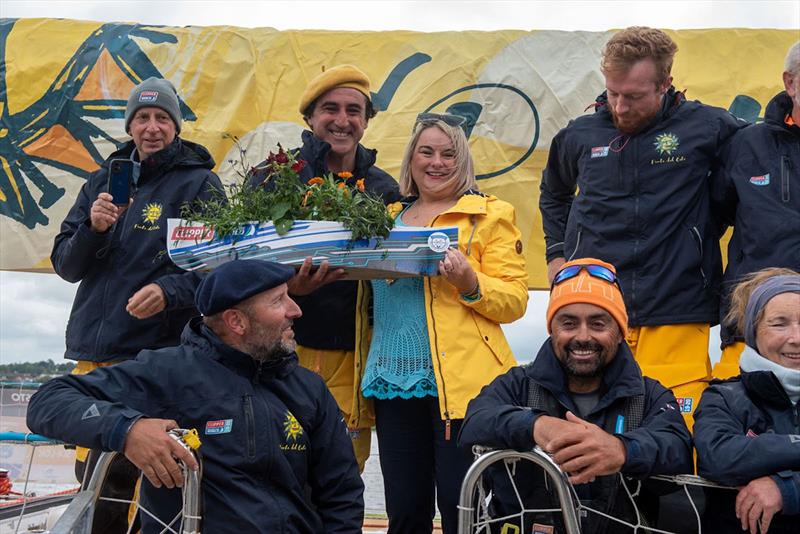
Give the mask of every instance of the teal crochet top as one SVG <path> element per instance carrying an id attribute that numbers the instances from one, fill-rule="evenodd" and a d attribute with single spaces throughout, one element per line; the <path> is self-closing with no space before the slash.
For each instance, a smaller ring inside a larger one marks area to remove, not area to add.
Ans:
<path id="1" fill-rule="evenodd" d="M 368 357 L 362 381 L 363 396 L 384 399 L 437 396 L 436 378 L 433 369 L 426 319 L 423 278 L 402 278 L 394 281 L 372 280 L 374 328 Z M 395 221 L 398 226 L 404 225 L 399 215 Z"/>

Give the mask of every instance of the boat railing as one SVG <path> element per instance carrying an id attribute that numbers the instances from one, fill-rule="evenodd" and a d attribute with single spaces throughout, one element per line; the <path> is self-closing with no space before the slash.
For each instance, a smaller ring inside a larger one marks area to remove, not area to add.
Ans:
<path id="1" fill-rule="evenodd" d="M 668 530 L 663 530 L 646 524 L 635 499 L 641 489 L 641 481 L 631 480 L 619 474 L 620 481 L 635 512 L 636 520 L 635 524 L 583 505 L 569 479 L 568 474 L 559 467 L 547 453 L 537 446 L 529 451 L 497 450 L 476 445 L 473 450 L 476 456 L 462 483 L 459 501 L 458 534 L 486 534 L 497 532 L 504 534 L 519 534 L 526 531 L 525 525 L 534 514 L 547 513 L 552 514 L 560 512 L 565 534 L 581 534 L 581 518 L 593 514 L 638 532 L 651 532 L 665 534 L 675 534 Z M 527 508 L 523 498 L 524 492 L 518 486 L 515 474 L 520 462 L 530 462 L 543 470 L 547 486 L 558 501 L 558 507 Z M 689 488 L 695 486 L 734 490 L 737 488 L 723 486 L 694 475 L 658 475 L 647 479 L 663 484 L 675 484 L 675 491 L 682 489 L 695 516 L 697 533 L 702 534 L 700 511 Z M 515 500 L 519 510 L 501 516 L 492 508 L 492 500 L 498 498 L 485 483 L 484 475 L 491 466 L 502 467 L 501 471 L 494 470 L 494 476 L 506 476 L 511 491 L 507 497 Z"/>
<path id="2" fill-rule="evenodd" d="M 182 488 L 183 506 L 179 514 L 168 525 L 139 504 L 138 500 L 130 501 L 111 499 L 101 496 L 101 490 L 110 466 L 118 452 L 104 452 L 99 457 L 90 480 L 83 490 L 79 492 L 50 531 L 50 534 L 91 534 L 94 514 L 98 500 L 108 500 L 133 504 L 140 513 L 146 514 L 161 524 L 162 532 L 174 534 L 199 534 L 201 527 L 200 492 L 202 467 L 196 471 L 187 468 L 183 462 L 179 461 L 184 479 L 184 484 Z M 194 455 L 200 465 L 200 459 L 194 448 L 187 445 L 189 431 L 181 429 L 170 430 L 170 435 Z"/>

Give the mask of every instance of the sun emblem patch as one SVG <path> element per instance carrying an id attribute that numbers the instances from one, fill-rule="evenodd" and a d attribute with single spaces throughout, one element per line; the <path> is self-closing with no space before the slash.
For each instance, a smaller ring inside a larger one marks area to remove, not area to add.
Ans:
<path id="1" fill-rule="evenodd" d="M 287 441 L 291 440 L 292 442 L 296 442 L 303 433 L 303 428 L 291 412 L 287 412 L 283 427 L 285 432 Z"/>
<path id="2" fill-rule="evenodd" d="M 148 203 L 142 211 L 143 222 L 153 225 L 161 216 L 162 212 L 162 205 L 157 203 Z"/>
<path id="3" fill-rule="evenodd" d="M 655 139 L 654 146 L 661 156 L 665 155 L 670 156 L 679 148 L 679 139 L 674 133 L 661 133 Z"/>

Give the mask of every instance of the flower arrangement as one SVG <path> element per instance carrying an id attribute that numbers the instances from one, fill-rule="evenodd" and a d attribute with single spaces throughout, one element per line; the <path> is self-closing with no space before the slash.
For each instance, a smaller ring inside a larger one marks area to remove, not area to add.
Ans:
<path id="1" fill-rule="evenodd" d="M 279 235 L 283 235 L 291 229 L 295 220 L 336 221 L 351 231 L 353 240 L 376 237 L 387 238 L 394 223 L 380 197 L 365 191 L 364 178 L 356 178 L 348 171 L 311 178 L 306 185 L 299 178 L 299 174 L 306 165 L 305 161 L 296 158 L 295 154 L 285 151 L 279 144 L 277 153 L 270 152 L 264 164 L 247 169 L 245 161 L 245 149 L 240 146 L 237 138 L 230 136 L 240 150 L 240 162 L 232 162 L 242 182 L 227 185 L 228 195 L 218 193 L 209 200 L 196 202 L 183 208 L 182 217 L 187 220 L 201 222 L 213 228 L 215 235 L 221 238 L 234 234 L 239 226 L 256 221 L 272 221 Z"/>

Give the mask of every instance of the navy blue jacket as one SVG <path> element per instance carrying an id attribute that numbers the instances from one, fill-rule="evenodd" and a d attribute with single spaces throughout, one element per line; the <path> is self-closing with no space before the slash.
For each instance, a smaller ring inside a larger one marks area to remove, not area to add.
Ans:
<path id="1" fill-rule="evenodd" d="M 322 287 L 309 296 L 292 296 L 302 308 L 303 316 L 295 321 L 294 327 L 297 343 L 306 347 L 328 350 L 355 350 L 355 322 L 357 311 L 356 301 L 358 284 L 354 281 L 339 281 Z M 398 184 L 391 176 L 375 165 L 377 150 L 367 149 L 359 143 L 356 153 L 355 166 L 351 182 L 364 177 L 366 191 L 378 195 L 387 204 L 400 200 Z M 300 178 L 304 183 L 316 176 L 322 176 L 329 172 L 325 158 L 332 147 L 326 142 L 318 138 L 311 131 L 304 131 L 302 135 L 303 145 L 296 150 L 298 159 L 304 160 L 307 164 L 300 174 Z M 254 182 L 258 183 L 264 179 L 264 173 L 256 176 Z"/>
<path id="2" fill-rule="evenodd" d="M 68 282 L 80 282 L 73 304 L 66 332 L 66 358 L 99 362 L 130 359 L 143 349 L 176 345 L 187 321 L 197 313 L 194 307 L 194 294 L 201 275 L 183 271 L 173 264 L 166 252 L 167 234 L 167 218 L 180 216 L 180 208 L 185 203 L 210 198 L 213 190 L 222 191 L 221 181 L 211 170 L 214 166 L 213 158 L 203 146 L 177 138 L 174 143 L 143 161 L 138 184 L 132 191 L 133 203 L 110 230 L 100 235 L 90 230 L 90 210 L 99 193 L 107 191 L 109 161 L 116 158 L 129 158 L 135 149 L 133 142 L 129 142 L 110 156 L 82 187 L 54 242 L 51 259 L 55 272 Z M 134 318 L 125 310 L 129 297 L 148 283 L 157 283 L 163 291 L 167 301 L 166 310 L 144 320 Z"/>
<path id="3" fill-rule="evenodd" d="M 792 112 L 792 101 L 786 92 L 781 92 L 770 101 L 766 109 L 764 121 L 737 132 L 723 152 L 724 168 L 715 176 L 712 198 L 717 212 L 725 224 L 734 225 L 733 234 L 728 246 L 728 262 L 724 276 L 724 288 L 720 319 L 727 313 L 727 301 L 732 287 L 748 274 L 767 267 L 785 267 L 800 271 L 800 125 L 786 125 L 784 118 Z M 727 326 L 722 329 L 723 345 L 743 339 L 741 335 L 734 336 L 734 330 Z"/>
<path id="4" fill-rule="evenodd" d="M 725 110 L 685 100 L 683 94 L 670 89 L 665 96 L 661 111 L 642 131 L 630 136 L 621 134 L 614 126 L 604 93 L 597 99 L 597 112 L 576 118 L 553 139 L 541 183 L 540 206 L 546 243 L 547 262 L 559 257 L 569 259 L 596 257 L 616 265 L 631 326 L 688 323 L 716 323 L 718 319 L 718 292 L 722 269 L 717 230 L 711 218 L 708 175 L 717 169 L 719 148 L 743 124 Z"/>
<path id="5" fill-rule="evenodd" d="M 800 424 L 800 403 L 793 405 L 777 378 L 770 371 L 755 371 L 724 381 L 713 381 L 703 393 L 698 407 L 694 414 L 694 439 L 697 452 L 698 474 L 723 485 L 736 486 L 744 485 L 759 477 L 771 476 L 780 489 L 783 501 L 783 511 L 774 517 L 769 533 L 796 533 L 800 519 Z M 737 491 L 717 490 L 708 493 L 706 520 L 712 532 L 727 532 L 739 523 L 734 514 Z"/>
<path id="6" fill-rule="evenodd" d="M 67 375 L 46 383 L 32 398 L 28 410 L 28 425 L 33 431 L 94 449 L 122 451 L 127 430 L 139 416 L 173 419 L 183 428 L 195 428 L 200 432 L 202 464 L 203 533 L 360 533 L 363 520 L 363 486 L 347 431 L 337 406 L 321 378 L 297 365 L 296 355 L 259 365 L 249 356 L 225 344 L 196 317 L 185 329 L 181 346 L 142 352 L 137 359 L 98 369 L 84 376 Z M 180 506 L 180 490 L 155 489 L 145 479 L 142 491 L 142 504 L 162 518 L 173 518 Z M 145 532 L 161 531 L 150 518 L 142 516 Z M 85 417 L 91 405 L 95 405 L 100 416 Z"/>
<path id="7" fill-rule="evenodd" d="M 586 420 L 603 428 L 623 414 L 626 398 L 644 394 L 644 411 L 641 425 L 637 428 L 617 435 L 625 445 L 626 459 L 620 473 L 632 478 L 644 479 L 652 475 L 689 473 L 693 471 L 691 438 L 673 394 L 656 381 L 642 376 L 627 345 L 622 342 L 615 357 L 605 370 L 600 400 Z M 563 410 L 579 413 L 567 389 L 566 378 L 548 339 L 543 345 L 532 364 L 513 368 L 484 387 L 479 395 L 469 403 L 459 438 L 459 446 L 479 444 L 491 447 L 524 451 L 533 448 L 533 425 L 538 417 L 551 414 L 527 407 L 529 381 L 532 380 L 548 391 L 558 402 Z M 596 481 L 576 487 L 580 500 L 596 500 L 603 487 L 607 487 L 609 477 L 599 477 Z M 602 531 L 599 518 L 595 517 L 592 532 Z M 615 500 L 620 504 L 625 497 L 620 494 Z M 521 477 L 533 483 L 536 477 Z"/>

